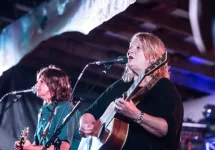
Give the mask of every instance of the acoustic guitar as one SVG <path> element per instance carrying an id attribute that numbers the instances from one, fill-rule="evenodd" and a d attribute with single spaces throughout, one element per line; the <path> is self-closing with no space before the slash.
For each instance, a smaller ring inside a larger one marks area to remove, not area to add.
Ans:
<path id="1" fill-rule="evenodd" d="M 114 108 L 114 102 L 112 102 L 107 108 L 101 117 L 94 123 L 94 127 L 91 133 L 91 135 L 86 138 L 82 138 L 81 142 L 80 142 L 78 150 L 121 150 L 123 147 L 126 141 L 128 134 L 129 128 L 129 124 L 125 121 L 120 120 L 116 118 L 115 117 L 117 113 Z M 153 72 L 162 66 L 167 62 L 167 52 L 165 52 L 158 60 L 149 67 L 147 68 L 145 72 L 140 75 L 137 80 L 134 81 L 134 82 L 128 90 L 122 95 L 125 100 L 129 101 L 132 96 L 133 95 L 135 90 L 145 77 Z"/>

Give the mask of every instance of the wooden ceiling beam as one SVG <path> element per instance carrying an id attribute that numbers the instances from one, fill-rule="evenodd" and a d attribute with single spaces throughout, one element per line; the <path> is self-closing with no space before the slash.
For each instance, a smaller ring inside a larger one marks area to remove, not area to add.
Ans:
<path id="1" fill-rule="evenodd" d="M 161 3 L 166 5 L 170 7 L 174 7 L 180 9 L 188 11 L 189 5 L 189 0 L 153 0 L 153 1 Z"/>
<path id="2" fill-rule="evenodd" d="M 68 73 L 70 78 L 71 78 L 73 84 L 74 83 L 75 83 L 78 77 L 81 72 L 81 68 L 73 66 L 71 66 L 68 64 L 62 63 L 62 61 L 56 61 L 58 60 L 54 57 L 51 57 L 47 59 L 46 55 L 44 58 L 41 54 L 40 56 L 36 56 L 23 59 L 19 64 L 20 64 L 34 68 L 38 70 L 39 69 L 43 67 L 45 67 L 51 64 L 54 64 L 60 67 Z M 93 72 L 88 70 L 86 70 L 82 78 L 81 77 L 81 82 L 86 83 L 93 85 L 100 77 L 100 76 L 97 72 Z M 108 87 L 114 80 L 111 79 L 104 76 L 104 78 L 96 85 L 104 89 Z M 60 59 L 60 55 L 58 55 L 58 59 Z"/>
<path id="3" fill-rule="evenodd" d="M 180 19 L 176 17 L 168 15 L 168 14 L 161 13 L 143 8 L 143 5 L 137 4 L 133 4 L 135 5 L 132 5 L 126 10 L 122 13 L 119 15 L 125 16 L 138 21 L 145 22 L 149 22 L 158 26 L 158 27 L 162 27 L 182 34 L 182 33 L 188 36 L 192 35 L 191 24 L 190 26 L 189 20 Z"/>
<path id="4" fill-rule="evenodd" d="M 76 53 L 71 54 L 66 51 L 62 49 L 51 49 L 47 48 L 45 49 L 35 50 L 34 53 L 30 54 L 33 56 L 37 56 L 45 59 L 48 55 L 51 60 L 61 60 L 60 63 L 64 65 L 70 66 L 71 68 L 74 67 L 82 69 L 90 62 L 92 62 L 92 57 L 91 59 L 90 55 L 85 55 L 84 51 L 81 55 L 77 55 Z M 110 78 L 112 80 L 116 80 L 121 78 L 122 73 L 124 69 L 121 67 L 114 65 L 106 72 L 108 73 L 103 76 Z M 100 66 L 96 65 L 90 65 L 87 69 L 89 72 L 98 74 L 100 76 L 102 75 L 104 70 L 105 70 L 103 65 Z M 83 51 L 85 50 L 84 49 L 80 49 L 80 51 Z"/>
<path id="5" fill-rule="evenodd" d="M 48 49 L 55 48 L 63 51 L 69 55 L 75 55 L 83 58 L 87 58 L 90 60 L 96 61 L 99 60 L 104 60 L 117 58 L 119 55 L 120 54 L 113 51 L 104 51 L 101 49 L 95 48 L 88 45 L 88 46 L 85 45 L 81 42 L 75 42 L 71 40 L 65 40 L 61 38 L 56 37 L 54 38 L 50 39 L 45 43 L 40 45 L 45 49 L 48 48 Z M 122 70 L 124 67 L 121 65 L 114 65 L 116 66 Z M 53 44 L 54 43 L 56 44 Z"/>
<path id="6" fill-rule="evenodd" d="M 166 4 L 162 4 L 161 2 L 161 4 L 151 9 L 152 12 L 155 12 L 159 14 L 167 14 L 175 10 L 175 8 L 167 6 Z"/>
<path id="7" fill-rule="evenodd" d="M 205 55 L 200 53 L 196 46 L 188 43 L 175 37 L 175 35 L 170 35 L 163 32 L 157 31 L 155 31 L 154 34 L 158 36 L 163 41 L 167 48 L 171 49 L 174 53 L 178 53 L 188 57 L 194 56 L 200 58 L 204 60 L 207 60 L 212 62 L 215 63 L 214 57 L 215 59 L 215 53 L 209 53 L 205 54 Z M 115 33 L 119 35 L 119 36 L 126 37 L 129 39 L 134 34 L 138 32 L 145 32 L 143 31 L 149 32 L 142 28 L 137 24 L 129 22 L 128 22 L 123 26 L 112 20 L 112 21 L 105 23 L 101 26 L 99 27 L 102 28 L 109 32 L 113 32 L 116 30 L 119 32 Z"/>
<path id="8" fill-rule="evenodd" d="M 119 40 L 107 35 L 106 33 L 106 29 L 105 31 L 100 31 L 99 29 L 95 29 L 92 31 L 87 35 L 85 35 L 81 33 L 65 33 L 59 36 L 62 38 L 66 40 L 71 40 L 75 42 L 78 42 L 87 46 L 88 46 L 99 49 L 106 49 L 106 50 L 114 52 L 119 54 L 120 55 L 126 55 L 128 47 L 129 47 L 129 42 L 125 42 L 124 40 Z M 126 49 L 123 48 L 126 47 Z"/>

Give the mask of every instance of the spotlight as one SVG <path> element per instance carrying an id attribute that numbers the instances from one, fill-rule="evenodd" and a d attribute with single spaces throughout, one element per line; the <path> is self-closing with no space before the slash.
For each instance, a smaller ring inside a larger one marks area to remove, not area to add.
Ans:
<path id="1" fill-rule="evenodd" d="M 208 104 L 204 106 L 203 111 L 203 115 L 204 115 L 206 120 L 215 121 L 215 105 Z"/>

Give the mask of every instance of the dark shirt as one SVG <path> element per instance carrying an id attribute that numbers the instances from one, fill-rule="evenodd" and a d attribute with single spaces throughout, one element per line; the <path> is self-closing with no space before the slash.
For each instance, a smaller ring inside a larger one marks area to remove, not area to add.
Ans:
<path id="1" fill-rule="evenodd" d="M 138 124 L 131 120 L 129 122 L 129 132 L 123 150 L 139 149 L 150 150 L 180 150 L 180 134 L 182 125 L 183 115 L 183 105 L 180 96 L 175 87 L 168 78 L 162 78 L 156 83 L 152 89 L 143 96 L 141 98 L 140 102 L 136 107 L 143 112 L 155 117 L 159 117 L 165 119 L 168 125 L 168 130 L 167 134 L 163 137 L 159 138 L 145 130 L 145 129 Z M 125 83 L 121 80 L 118 81 L 111 85 L 96 101 L 89 109 L 84 112 L 86 113 L 90 113 L 94 116 L 96 120 L 100 118 L 110 103 L 117 98 L 122 97 L 122 94 L 127 91 L 131 84 L 132 83 Z"/>
<path id="2" fill-rule="evenodd" d="M 50 125 L 45 139 L 43 139 L 41 135 L 42 135 L 51 115 L 51 114 L 54 109 L 54 105 L 53 103 L 49 104 L 44 104 L 41 108 L 38 115 L 38 122 L 35 134 L 35 144 L 38 145 L 45 145 L 50 139 L 54 133 L 57 128 L 62 124 L 64 119 L 68 114 L 71 111 L 72 107 L 70 104 L 66 107 L 65 112 L 64 109 L 68 102 L 66 101 L 62 101 L 57 104 L 56 109 L 53 116 L 51 120 L 51 124 Z M 78 132 L 77 122 L 79 122 L 80 113 L 79 115 L 78 112 L 67 122 L 67 123 L 62 129 L 60 135 L 59 133 L 58 137 L 61 141 L 65 141 L 72 145 L 70 148 L 70 150 L 72 149 L 73 150 L 77 149 L 79 142 L 76 138 L 78 134 L 77 130 Z M 63 111 L 63 116 L 62 114 Z"/>

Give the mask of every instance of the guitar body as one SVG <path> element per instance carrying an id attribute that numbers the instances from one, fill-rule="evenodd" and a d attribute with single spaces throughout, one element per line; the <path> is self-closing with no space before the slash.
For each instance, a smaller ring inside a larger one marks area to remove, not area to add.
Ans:
<path id="1" fill-rule="evenodd" d="M 102 136 L 102 141 L 104 141 L 103 145 L 98 149 L 101 150 L 108 150 L 112 149 L 117 150 L 121 150 L 123 147 L 126 141 L 128 133 L 129 128 L 129 124 L 126 123 L 122 121 L 115 118 L 114 118 L 112 122 L 113 122 L 113 125 L 110 131 L 112 132 L 106 132 L 109 134 L 105 134 L 103 135 L 108 135 L 103 137 Z"/>
<path id="2" fill-rule="evenodd" d="M 126 141 L 128 133 L 129 128 L 129 124 L 116 118 L 111 118 L 113 119 L 109 122 L 111 123 L 106 124 L 106 121 L 103 119 L 111 113 L 113 112 L 114 108 L 114 103 L 112 102 L 106 110 L 105 112 L 100 119 L 95 122 L 93 130 L 91 136 L 90 136 L 86 138 L 82 138 L 82 139 L 79 146 L 79 150 L 111 150 L 109 149 L 117 150 L 121 150 L 123 147 Z"/>

